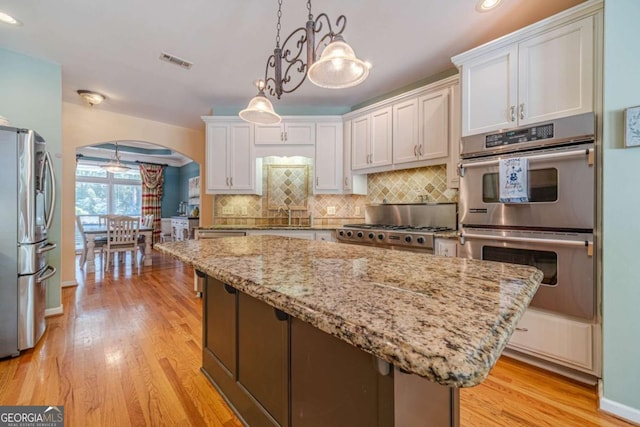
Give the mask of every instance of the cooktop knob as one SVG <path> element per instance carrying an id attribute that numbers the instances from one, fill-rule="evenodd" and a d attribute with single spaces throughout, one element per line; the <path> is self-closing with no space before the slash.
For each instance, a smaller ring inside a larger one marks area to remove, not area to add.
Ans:
<path id="1" fill-rule="evenodd" d="M 378 236 L 377 236 L 379 240 L 384 240 L 384 236 L 385 238 L 384 234 L 378 234 Z"/>
<path id="2" fill-rule="evenodd" d="M 357 237 L 359 238 L 363 238 L 364 234 L 364 233 L 360 231 L 360 232 L 357 233 Z"/>
<path id="3" fill-rule="evenodd" d="M 345 233 L 344 230 L 339 230 L 338 234 L 341 236 L 344 236 Z"/>
<path id="4" fill-rule="evenodd" d="M 412 236 L 406 236 L 405 238 L 405 242 L 410 243 L 412 240 Z"/>
<path id="5" fill-rule="evenodd" d="M 424 237 L 418 237 L 417 239 L 417 243 L 422 244 L 426 243 L 425 242 L 425 241 Z"/>
<path id="6" fill-rule="evenodd" d="M 348 237 L 352 237 L 353 235 L 352 231 L 348 231 L 347 234 Z"/>
<path id="7" fill-rule="evenodd" d="M 375 238 L 375 234 L 371 232 L 368 234 L 368 238 L 372 240 Z"/>

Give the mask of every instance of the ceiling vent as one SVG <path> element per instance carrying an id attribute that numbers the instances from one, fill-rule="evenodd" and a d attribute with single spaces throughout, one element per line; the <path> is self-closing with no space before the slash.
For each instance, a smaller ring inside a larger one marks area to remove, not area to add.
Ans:
<path id="1" fill-rule="evenodd" d="M 161 52 L 160 59 L 183 68 L 186 69 L 190 69 L 193 65 L 193 63 L 175 56 L 167 53 L 165 52 Z"/>

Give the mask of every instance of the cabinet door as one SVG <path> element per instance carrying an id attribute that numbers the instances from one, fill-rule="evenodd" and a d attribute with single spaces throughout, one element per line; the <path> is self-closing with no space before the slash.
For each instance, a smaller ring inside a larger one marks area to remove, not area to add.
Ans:
<path id="1" fill-rule="evenodd" d="M 489 53 L 462 65 L 462 135 L 467 136 L 516 126 L 517 88 L 517 46 L 515 45 Z"/>
<path id="2" fill-rule="evenodd" d="M 288 122 L 284 124 L 284 142 L 288 144 L 311 145 L 315 144 L 316 140 L 316 124 L 312 122 Z"/>
<path id="3" fill-rule="evenodd" d="M 449 152 L 448 148 L 449 144 L 449 97 L 450 89 L 446 88 L 420 96 L 418 100 L 419 120 L 419 143 L 418 152 L 420 159 L 430 159 L 447 158 Z"/>
<path id="4" fill-rule="evenodd" d="M 520 126 L 547 120 L 593 111 L 593 17 L 589 17 L 533 38 L 519 44 L 518 76 L 519 98 L 518 113 Z"/>
<path id="5" fill-rule="evenodd" d="M 227 144 L 230 137 L 228 125 L 220 124 L 207 124 L 206 135 L 207 140 L 206 145 L 206 190 L 208 194 L 217 190 L 227 190 L 229 182 Z"/>
<path id="6" fill-rule="evenodd" d="M 316 231 L 315 234 L 315 240 L 325 241 L 330 242 L 335 242 L 332 231 Z"/>
<path id="7" fill-rule="evenodd" d="M 255 125 L 255 144 L 260 145 L 279 144 L 284 143 L 284 130 L 282 125 L 280 123 L 273 125 Z"/>
<path id="8" fill-rule="evenodd" d="M 207 276 L 204 293 L 204 306 L 203 310 L 204 316 L 204 333 L 203 342 L 204 350 L 210 352 L 225 369 L 229 376 L 234 379 L 237 371 L 236 362 L 236 301 L 237 291 L 218 280 Z"/>
<path id="9" fill-rule="evenodd" d="M 439 256 L 452 257 L 457 257 L 457 239 L 437 238 L 436 237 L 434 247 L 434 254 Z"/>
<path id="10" fill-rule="evenodd" d="M 289 379 L 288 370 L 288 338 L 289 330 L 286 315 L 278 318 L 274 308 L 258 300 L 243 293 L 239 293 L 238 302 L 238 383 L 282 426 L 288 425 L 288 383 Z"/>
<path id="11" fill-rule="evenodd" d="M 342 189 L 344 194 L 354 194 L 367 195 L 367 175 L 354 175 L 351 170 L 352 164 L 351 160 L 352 152 L 352 144 L 351 140 L 352 136 L 352 120 L 348 120 L 343 123 L 343 168 Z"/>
<path id="12" fill-rule="evenodd" d="M 449 158 L 447 164 L 447 188 L 458 188 L 460 179 L 457 166 L 460 161 L 460 146 L 461 142 L 460 137 L 460 85 L 456 83 L 450 87 L 450 92 L 449 121 L 449 130 L 450 134 L 449 141 Z"/>
<path id="13" fill-rule="evenodd" d="M 371 167 L 390 165 L 392 162 L 392 108 L 388 107 L 373 112 L 371 114 L 370 163 Z"/>
<path id="14" fill-rule="evenodd" d="M 292 427 L 347 426 L 378 426 L 393 425 L 393 376 L 383 376 L 378 373 L 373 356 L 298 319 L 291 317 L 291 423 Z"/>
<path id="15" fill-rule="evenodd" d="M 228 148 L 229 152 L 230 180 L 230 186 L 232 190 L 251 190 L 255 188 L 255 159 L 253 155 L 253 127 L 249 124 L 234 124 L 230 126 L 230 140 Z"/>
<path id="16" fill-rule="evenodd" d="M 361 169 L 369 167 L 370 141 L 370 119 L 369 115 L 364 115 L 366 116 L 359 117 L 352 120 L 352 139 L 351 137 L 352 149 L 351 164 L 353 170 Z"/>
<path id="17" fill-rule="evenodd" d="M 418 99 L 415 98 L 393 105 L 393 163 L 401 163 L 412 162 L 418 160 L 419 154 L 419 128 Z"/>
<path id="18" fill-rule="evenodd" d="M 316 137 L 317 143 L 315 149 L 315 169 L 314 192 L 318 194 L 325 193 L 336 193 L 340 192 L 341 186 L 342 160 L 342 123 L 318 123 L 316 127 Z"/>

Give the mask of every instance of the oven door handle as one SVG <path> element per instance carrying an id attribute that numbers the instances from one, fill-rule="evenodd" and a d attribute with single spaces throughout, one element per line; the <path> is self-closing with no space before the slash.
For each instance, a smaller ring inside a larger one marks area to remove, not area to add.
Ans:
<path id="1" fill-rule="evenodd" d="M 478 234 L 473 234 L 463 233 L 460 237 L 460 244 L 464 246 L 466 239 L 491 240 L 499 241 L 544 244 L 562 246 L 585 247 L 589 256 L 593 256 L 593 241 L 583 240 L 585 241 L 574 240 L 544 239 L 520 237 L 498 236 Z"/>
<path id="2" fill-rule="evenodd" d="M 571 157 L 586 156 L 589 165 L 593 165 L 594 161 L 594 148 L 589 148 L 587 149 L 575 150 L 541 154 L 537 155 L 526 155 L 522 154 L 522 157 L 525 157 L 531 161 L 535 161 L 555 159 L 566 158 Z M 476 162 L 462 163 L 459 165 L 460 175 L 464 177 L 464 168 L 478 167 L 496 165 L 500 162 L 497 158 L 492 160 L 480 161 Z"/>

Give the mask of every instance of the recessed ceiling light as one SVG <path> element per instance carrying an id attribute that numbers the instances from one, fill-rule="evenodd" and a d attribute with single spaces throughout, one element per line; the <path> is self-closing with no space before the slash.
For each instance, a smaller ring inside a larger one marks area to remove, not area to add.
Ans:
<path id="1" fill-rule="evenodd" d="M 0 11 L 0 22 L 5 23 L 10 25 L 19 26 L 23 24 L 18 20 L 8 14 L 5 13 Z"/>
<path id="2" fill-rule="evenodd" d="M 476 5 L 476 10 L 480 12 L 486 12 L 493 9 L 498 6 L 501 2 L 501 0 L 479 0 L 477 4 Z"/>

